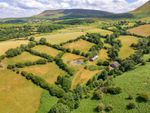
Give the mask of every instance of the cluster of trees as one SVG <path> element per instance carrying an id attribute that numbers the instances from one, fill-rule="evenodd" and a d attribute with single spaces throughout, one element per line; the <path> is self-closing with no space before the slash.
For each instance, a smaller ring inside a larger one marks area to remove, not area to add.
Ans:
<path id="1" fill-rule="evenodd" d="M 66 76 L 58 76 L 56 84 L 60 85 L 67 93 L 70 89 L 71 87 L 71 81 L 70 76 L 69 78 L 66 74 Z"/>
<path id="2" fill-rule="evenodd" d="M 52 24 L 48 25 L 41 25 L 37 28 L 37 32 L 42 33 L 52 32 L 52 31 L 64 28 L 64 26 L 56 24 Z"/>
<path id="3" fill-rule="evenodd" d="M 150 52 L 150 37 L 146 38 L 139 40 L 140 41 L 136 44 L 132 44 L 131 46 L 138 50 L 142 50 L 142 53 L 145 54 L 149 54 Z"/>
<path id="4" fill-rule="evenodd" d="M 101 112 L 105 111 L 109 112 L 113 110 L 113 106 L 110 104 L 106 105 L 106 106 L 102 103 L 98 104 L 98 105 L 95 109 L 96 112 Z"/>
<path id="5" fill-rule="evenodd" d="M 22 71 L 21 74 L 23 76 L 28 80 L 30 80 L 35 84 L 38 86 L 39 86 L 49 91 L 49 93 L 53 96 L 55 96 L 59 98 L 63 97 L 65 95 L 65 91 L 61 88 L 55 85 L 49 85 L 45 80 L 40 77 L 36 76 L 31 73 L 28 73 L 24 71 Z"/>
<path id="6" fill-rule="evenodd" d="M 57 23 L 60 24 L 64 24 L 73 25 L 86 24 L 94 23 L 95 21 L 92 19 L 68 19 L 70 20 L 65 20 Z"/>
<path id="7" fill-rule="evenodd" d="M 27 49 L 26 51 L 34 55 L 39 56 L 48 60 L 48 62 L 50 62 L 54 61 L 54 58 L 51 56 L 44 53 L 41 53 L 31 49 Z"/>
<path id="8" fill-rule="evenodd" d="M 65 93 L 65 95 L 63 97 L 58 100 L 57 104 L 56 104 L 50 109 L 49 113 L 71 113 L 71 111 L 78 108 L 80 103 L 80 99 L 82 98 L 82 93 L 83 91 L 81 86 L 80 85 L 76 85 L 78 86 L 71 92 L 72 91 Z"/>
<path id="9" fill-rule="evenodd" d="M 47 60 L 45 59 L 40 59 L 34 62 L 30 62 L 30 61 L 22 63 L 13 64 L 9 64 L 7 67 L 7 69 L 21 68 L 23 68 L 27 66 L 37 65 L 46 64 L 47 62 Z"/>
<path id="10" fill-rule="evenodd" d="M 30 42 L 26 45 L 23 45 L 23 44 L 19 47 L 12 49 L 10 49 L 5 52 L 7 58 L 8 57 L 9 58 L 10 57 L 14 57 L 18 55 L 19 55 L 26 50 L 27 50 L 35 46 L 36 46 L 36 42 Z"/>
<path id="11" fill-rule="evenodd" d="M 74 73 L 74 71 L 72 69 L 68 68 L 68 66 L 64 63 L 62 59 L 55 59 L 56 64 L 60 67 L 59 68 L 63 69 L 65 71 L 70 75 L 72 76 Z"/>
<path id="12" fill-rule="evenodd" d="M 27 25 L 22 25 L 24 26 L 15 26 L 11 27 L 13 26 L 9 27 L 10 26 L 4 27 L 0 27 L 0 41 L 2 41 L 15 38 L 25 37 L 33 34 L 32 31 L 33 31 L 31 26 Z"/>

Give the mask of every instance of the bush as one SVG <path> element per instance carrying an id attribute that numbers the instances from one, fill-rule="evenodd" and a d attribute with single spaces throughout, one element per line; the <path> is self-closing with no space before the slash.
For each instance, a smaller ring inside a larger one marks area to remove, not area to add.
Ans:
<path id="1" fill-rule="evenodd" d="M 97 99 L 98 100 L 102 99 L 103 95 L 103 92 L 101 90 L 98 90 L 94 91 L 93 95 L 93 99 Z"/>
<path id="2" fill-rule="evenodd" d="M 113 94 L 120 94 L 122 91 L 120 87 L 111 87 L 109 88 L 108 89 L 108 93 Z"/>
<path id="3" fill-rule="evenodd" d="M 126 109 L 135 109 L 136 107 L 135 103 L 134 102 L 130 102 L 126 107 L 128 108 Z"/>
<path id="4" fill-rule="evenodd" d="M 48 113 L 70 113 L 71 112 L 68 106 L 61 103 L 58 103 L 56 104 L 52 107 Z"/>
<path id="5" fill-rule="evenodd" d="M 127 98 L 127 99 L 132 100 L 133 98 L 132 94 L 131 96 L 130 94 Z"/>
<path id="6" fill-rule="evenodd" d="M 108 112 L 113 110 L 113 106 L 110 104 L 106 106 L 105 108 L 106 112 L 107 110 Z"/>
<path id="7" fill-rule="evenodd" d="M 147 93 L 142 93 L 138 95 L 136 99 L 138 102 L 145 102 L 150 101 L 150 95 Z"/>
<path id="8" fill-rule="evenodd" d="M 102 103 L 101 103 L 94 109 L 98 112 L 100 112 L 104 110 L 105 109 L 105 105 Z"/>

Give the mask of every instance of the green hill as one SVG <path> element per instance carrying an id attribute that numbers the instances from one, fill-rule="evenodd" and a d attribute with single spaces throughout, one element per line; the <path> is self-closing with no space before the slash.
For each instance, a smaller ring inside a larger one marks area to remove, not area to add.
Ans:
<path id="1" fill-rule="evenodd" d="M 136 17 L 150 17 L 150 1 L 149 1 L 142 6 L 138 8 L 133 11 L 129 12 L 132 14 Z"/>

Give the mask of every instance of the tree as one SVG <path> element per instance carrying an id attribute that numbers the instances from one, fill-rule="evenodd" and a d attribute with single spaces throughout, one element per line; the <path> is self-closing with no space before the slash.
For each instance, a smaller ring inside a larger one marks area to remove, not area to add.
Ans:
<path id="1" fill-rule="evenodd" d="M 56 104 L 52 107 L 48 113 L 71 113 L 71 112 L 68 106 L 61 103 L 58 103 Z"/>
<path id="2" fill-rule="evenodd" d="M 46 38 L 41 38 L 39 41 L 39 43 L 43 45 L 47 43 L 47 42 Z"/>
<path id="3" fill-rule="evenodd" d="M 67 76 L 58 76 L 57 83 L 58 84 L 60 84 L 63 89 L 67 92 L 70 90 L 71 86 L 71 81 L 69 77 Z"/>

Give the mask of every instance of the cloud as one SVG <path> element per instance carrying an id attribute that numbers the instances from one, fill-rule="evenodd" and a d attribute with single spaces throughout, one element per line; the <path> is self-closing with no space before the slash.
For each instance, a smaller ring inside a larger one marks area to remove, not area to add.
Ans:
<path id="1" fill-rule="evenodd" d="M 42 11 L 50 9 L 61 9 L 68 8 L 66 9 L 75 8 L 92 9 L 107 11 L 117 13 L 127 12 L 136 8 L 142 5 L 149 0 L 137 0 L 134 2 L 127 2 L 130 0 L 0 0 L 0 18 L 13 17 L 20 17 L 29 16 L 40 13 Z"/>

